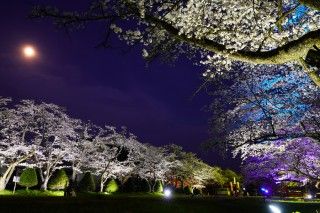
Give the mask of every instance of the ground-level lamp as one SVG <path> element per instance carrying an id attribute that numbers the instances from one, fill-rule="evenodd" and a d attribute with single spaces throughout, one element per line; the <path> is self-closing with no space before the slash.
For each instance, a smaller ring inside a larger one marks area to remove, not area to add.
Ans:
<path id="1" fill-rule="evenodd" d="M 264 195 L 268 195 L 270 191 L 266 188 L 262 187 L 260 189 Z"/>
<path id="2" fill-rule="evenodd" d="M 312 199 L 314 197 L 310 194 L 306 194 L 305 197 L 305 199 Z"/>
<path id="3" fill-rule="evenodd" d="M 168 188 L 165 188 L 164 190 L 164 194 L 165 198 L 171 198 L 172 194 L 172 190 Z"/>
<path id="4" fill-rule="evenodd" d="M 271 204 L 270 203 L 269 208 L 271 212 L 272 213 L 282 213 L 281 209 L 277 206 Z"/>

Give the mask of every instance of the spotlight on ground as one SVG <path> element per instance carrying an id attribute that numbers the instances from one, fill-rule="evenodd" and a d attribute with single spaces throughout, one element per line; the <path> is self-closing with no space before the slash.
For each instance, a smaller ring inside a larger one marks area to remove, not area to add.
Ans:
<path id="1" fill-rule="evenodd" d="M 169 188 L 165 189 L 164 190 L 164 195 L 166 198 L 170 198 L 172 196 L 172 192 L 171 189 L 167 189 Z"/>
<path id="2" fill-rule="evenodd" d="M 314 197 L 310 194 L 306 194 L 305 198 L 308 199 L 312 199 Z"/>
<path id="3" fill-rule="evenodd" d="M 269 194 L 269 190 L 263 187 L 260 188 L 264 195 L 265 193 L 265 195 Z"/>
<path id="4" fill-rule="evenodd" d="M 271 211 L 271 213 L 281 213 L 281 212 L 280 208 L 274 205 L 270 204 L 269 207 L 269 208 Z"/>

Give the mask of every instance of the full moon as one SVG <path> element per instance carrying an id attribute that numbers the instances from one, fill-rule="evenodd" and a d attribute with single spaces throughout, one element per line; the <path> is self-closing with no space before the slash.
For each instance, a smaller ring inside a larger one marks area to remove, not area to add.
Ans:
<path id="1" fill-rule="evenodd" d="M 22 50 L 24 57 L 28 58 L 32 58 L 36 57 L 36 51 L 34 47 L 30 45 L 27 45 L 23 47 Z"/>

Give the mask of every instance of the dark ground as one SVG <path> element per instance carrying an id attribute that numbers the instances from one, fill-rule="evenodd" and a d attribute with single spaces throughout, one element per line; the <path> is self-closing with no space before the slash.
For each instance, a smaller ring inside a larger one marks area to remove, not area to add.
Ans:
<path id="1" fill-rule="evenodd" d="M 170 199 L 166 199 L 162 197 L 114 196 L 88 197 L 76 198 L 54 197 L 8 197 L 0 197 L 0 212 L 21 212 L 25 213 L 32 212 L 43 212 L 48 213 L 55 212 L 62 213 L 66 212 L 71 213 L 76 212 L 78 213 L 91 212 L 113 212 L 130 213 L 137 212 L 141 213 L 174 212 L 189 213 L 193 212 L 202 213 L 208 212 L 213 213 L 252 213 L 271 213 L 268 207 L 270 203 L 265 201 L 261 198 L 242 198 L 238 199 L 222 198 L 179 197 Z M 283 213 L 291 212 L 312 213 L 320 212 L 320 203 L 273 203 L 281 208 Z"/>

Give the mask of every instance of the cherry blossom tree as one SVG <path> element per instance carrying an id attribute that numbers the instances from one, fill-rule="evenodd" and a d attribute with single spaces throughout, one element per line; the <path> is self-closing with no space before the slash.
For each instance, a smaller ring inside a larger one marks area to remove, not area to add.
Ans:
<path id="1" fill-rule="evenodd" d="M 166 180 L 166 176 L 171 169 L 177 162 L 172 158 L 173 156 L 167 152 L 166 148 L 164 147 L 156 147 L 149 144 L 143 144 L 145 145 L 141 148 L 139 153 L 140 157 L 139 158 L 139 162 L 136 173 L 141 177 L 147 179 L 151 185 L 151 190 L 154 191 L 155 189 L 156 181 L 159 180 L 164 181 Z"/>
<path id="2" fill-rule="evenodd" d="M 66 154 L 64 157 L 64 167 L 69 168 L 72 170 L 70 186 L 75 187 L 77 179 L 77 175 L 82 172 L 81 168 L 86 162 L 87 156 L 93 149 L 93 145 L 89 131 L 90 127 L 90 122 L 89 124 L 85 123 L 80 120 L 75 120 L 74 118 L 74 132 L 75 134 L 73 140 L 74 140 L 72 145 L 71 152 Z"/>
<path id="3" fill-rule="evenodd" d="M 319 182 L 320 178 L 319 143 L 309 138 L 300 138 L 291 140 L 281 141 L 271 144 L 266 143 L 259 146 L 259 148 L 255 148 L 253 154 L 244 161 L 243 170 L 244 173 L 248 182 L 261 179 L 267 179 L 272 180 L 277 183 L 284 181 L 297 181 L 304 185 L 308 183 L 315 183 Z"/>
<path id="4" fill-rule="evenodd" d="M 207 164 L 202 161 L 193 153 L 183 151 L 182 147 L 172 144 L 166 147 L 174 160 L 174 162 L 170 169 L 168 176 L 168 180 L 172 179 L 180 181 L 181 185 L 179 186 L 184 187 L 184 182 L 188 183 L 191 187 L 196 188 L 204 188 L 207 184 L 212 183 L 216 183 L 222 186 L 225 182 L 225 179 L 222 174 L 222 170 L 217 167 L 213 167 Z"/>
<path id="5" fill-rule="evenodd" d="M 215 85 L 211 88 L 207 88 L 214 101 L 209 107 L 213 114 L 211 129 L 213 134 L 212 145 L 221 145 L 224 149 L 232 147 L 235 154 L 240 154 L 244 157 L 251 154 L 248 150 L 250 146 L 268 141 L 274 141 L 294 138 L 309 137 L 319 141 L 319 90 L 316 86 L 311 86 L 307 77 L 296 77 L 300 73 L 291 66 L 286 69 L 268 70 L 259 78 L 254 77 L 257 70 L 249 70 L 245 67 L 239 67 L 238 73 L 232 72 L 235 75 L 240 72 L 246 72 L 235 82 L 227 78 L 217 81 Z M 289 68 L 294 70 L 288 72 Z M 222 82 L 228 82 L 226 85 Z"/>
<path id="6" fill-rule="evenodd" d="M 4 190 L 16 167 L 20 164 L 28 159 L 34 155 L 34 147 L 28 144 L 26 140 L 26 133 L 29 126 L 29 121 L 23 117 L 17 109 L 10 107 L 11 103 L 11 98 L 4 98 L 0 97 L 0 155 L 1 167 L 6 167 L 6 168 L 0 178 L 0 190 Z"/>
<path id="7" fill-rule="evenodd" d="M 133 163 L 129 156 L 132 150 L 131 147 L 132 146 L 131 141 L 135 136 L 131 135 L 128 138 L 125 131 L 118 133 L 114 127 L 108 126 L 103 127 L 105 128 L 97 127 L 95 136 L 92 141 L 92 148 L 86 157 L 87 166 L 84 166 L 88 169 L 92 170 L 99 177 L 100 183 L 100 192 L 103 192 L 105 184 L 109 178 L 115 178 L 129 172 L 133 167 Z"/>
<path id="8" fill-rule="evenodd" d="M 27 166 L 35 166 L 39 168 L 41 181 L 42 183 L 41 189 L 46 190 L 48 182 L 54 171 L 62 166 L 65 157 L 73 153 L 74 139 L 76 138 L 76 134 L 74 130 L 74 121 L 66 114 L 64 109 L 56 105 L 44 103 L 37 104 L 32 101 L 24 101 L 16 107 L 25 119 L 29 120 L 32 124 L 29 130 L 29 143 L 33 145 L 36 153 L 33 159 L 26 162 Z"/>
<path id="9" fill-rule="evenodd" d="M 51 17 L 58 26 L 73 30 L 80 29 L 93 22 L 100 22 L 107 26 L 105 39 L 101 44 L 105 46 L 109 46 L 112 33 L 116 34 L 129 45 L 139 44 L 142 48 L 142 54 L 146 59 L 150 59 L 161 56 L 170 60 L 175 58 L 181 54 L 187 54 L 199 63 L 205 65 L 208 71 L 203 75 L 213 78 L 218 75 L 224 74 L 239 64 L 244 64 L 249 67 L 259 68 L 258 64 L 278 68 L 284 68 L 288 65 L 297 65 L 303 68 L 301 72 L 306 72 L 316 85 L 320 85 L 317 57 L 315 53 L 320 44 L 318 24 L 320 17 L 318 0 L 273 0 L 269 1 L 257 0 L 249 2 L 245 0 L 234 1 L 230 0 L 208 1 L 190 0 L 186 1 L 182 0 L 100 0 L 91 2 L 88 10 L 79 12 L 65 12 L 53 7 L 41 6 L 34 6 L 30 16 L 34 18 Z"/>

